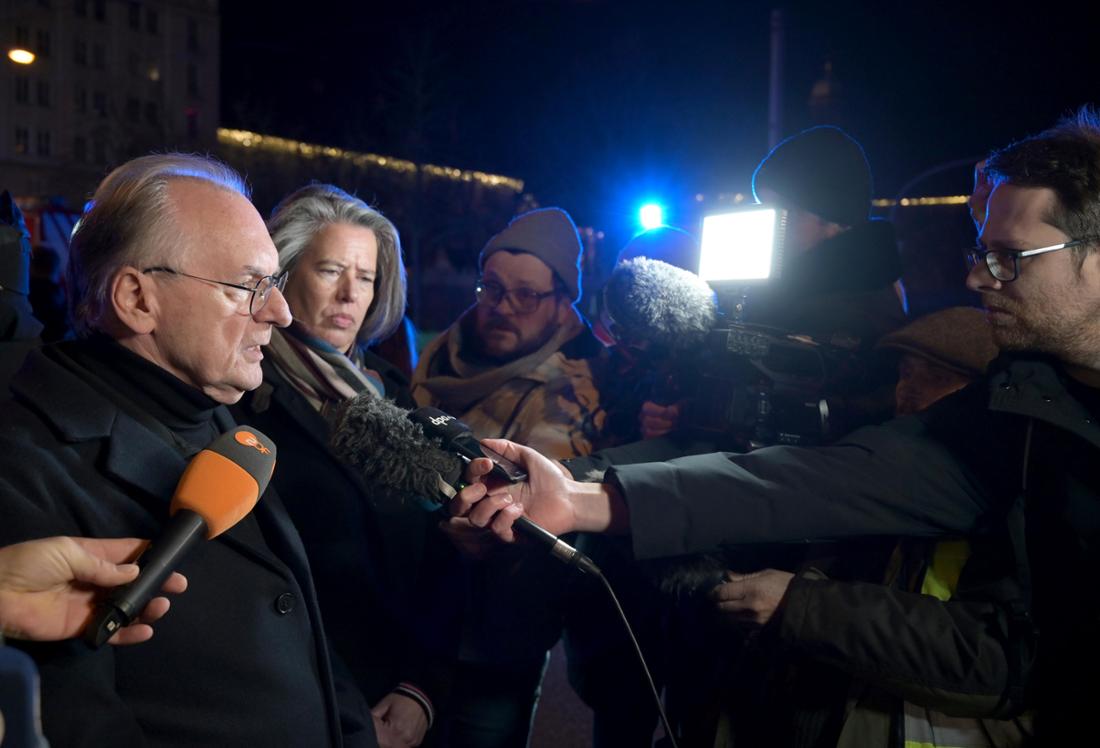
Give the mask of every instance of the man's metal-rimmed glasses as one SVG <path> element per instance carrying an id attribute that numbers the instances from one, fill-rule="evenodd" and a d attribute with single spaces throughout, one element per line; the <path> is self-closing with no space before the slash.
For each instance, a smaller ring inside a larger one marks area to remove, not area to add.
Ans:
<path id="1" fill-rule="evenodd" d="M 524 315 L 533 313 L 538 307 L 542 300 L 555 295 L 560 291 L 556 288 L 547 292 L 538 292 L 532 289 L 523 287 L 515 289 L 508 289 L 494 282 L 479 281 L 475 288 L 478 303 L 491 307 L 495 307 L 501 303 L 506 296 L 510 298 L 512 309 L 518 314 Z"/>
<path id="2" fill-rule="evenodd" d="M 143 273 L 162 272 L 246 291 L 250 294 L 249 301 L 249 316 L 255 316 L 264 308 L 271 294 L 272 289 L 278 289 L 281 293 L 285 288 L 288 277 L 288 271 L 275 275 L 270 275 L 262 277 L 252 286 L 215 280 L 183 272 L 164 266 L 155 266 L 142 270 Z"/>
<path id="3" fill-rule="evenodd" d="M 1019 260 L 1023 258 L 1075 247 L 1088 243 L 1089 239 L 1075 239 L 1066 242 L 1036 249 L 1026 250 L 988 250 L 980 246 L 976 246 L 968 251 L 966 256 L 970 268 L 976 267 L 979 263 L 984 262 L 991 275 L 997 280 L 1003 282 L 1011 282 L 1017 279 L 1019 275 Z"/>

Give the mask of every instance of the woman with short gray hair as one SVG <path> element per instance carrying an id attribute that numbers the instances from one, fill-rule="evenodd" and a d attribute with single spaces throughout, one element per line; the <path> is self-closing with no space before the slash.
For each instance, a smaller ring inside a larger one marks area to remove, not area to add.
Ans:
<path id="1" fill-rule="evenodd" d="M 299 531 L 309 556 L 330 647 L 350 671 L 368 700 L 380 744 L 419 745 L 435 718 L 431 697 L 441 689 L 450 655 L 415 637 L 423 619 L 408 612 L 424 607 L 419 601 L 438 597 L 420 591 L 420 579 L 431 579 L 425 548 L 446 552 L 446 544 L 425 537 L 436 530 L 427 513 L 411 511 L 388 512 L 373 503 L 370 486 L 335 458 L 328 447 L 331 414 L 345 401 L 356 396 L 389 397 L 405 408 L 415 407 L 404 374 L 366 347 L 391 333 L 404 319 L 406 282 L 397 229 L 381 212 L 332 184 L 311 184 L 290 194 L 275 209 L 267 225 L 279 254 L 280 269 L 290 271 L 284 294 L 294 319 L 289 329 L 275 331 L 264 353 L 264 383 L 242 403 L 243 418 L 273 438 L 281 450 L 273 481 Z"/>

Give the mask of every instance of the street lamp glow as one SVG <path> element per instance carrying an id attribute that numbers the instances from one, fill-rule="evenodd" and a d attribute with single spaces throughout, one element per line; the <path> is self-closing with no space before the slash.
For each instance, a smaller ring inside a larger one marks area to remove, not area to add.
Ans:
<path id="1" fill-rule="evenodd" d="M 33 63 L 36 58 L 35 54 L 27 49 L 17 48 L 13 48 L 8 51 L 8 58 L 17 64 L 28 65 Z"/>
<path id="2" fill-rule="evenodd" d="M 639 217 L 642 228 L 646 230 L 657 228 L 664 225 L 663 209 L 661 205 L 654 203 L 647 203 L 640 208 Z"/>

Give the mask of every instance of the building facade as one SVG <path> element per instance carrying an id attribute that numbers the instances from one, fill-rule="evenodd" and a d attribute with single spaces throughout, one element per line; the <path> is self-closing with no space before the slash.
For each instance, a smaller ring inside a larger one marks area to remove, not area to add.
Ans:
<path id="1" fill-rule="evenodd" d="M 62 198 L 67 203 L 78 207 L 109 167 L 136 155 L 162 149 L 207 150 L 215 146 L 219 112 L 219 8 L 216 0 L 0 0 L 0 158 L 0 186 L 20 195 Z M 11 49 L 24 49 L 34 53 L 34 61 L 21 65 L 8 57 Z"/>

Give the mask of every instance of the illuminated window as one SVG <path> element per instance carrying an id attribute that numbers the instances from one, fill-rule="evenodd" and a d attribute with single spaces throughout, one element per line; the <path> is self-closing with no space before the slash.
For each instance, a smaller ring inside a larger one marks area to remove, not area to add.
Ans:
<path id="1" fill-rule="evenodd" d="M 15 129 L 14 151 L 18 154 L 27 154 L 29 151 L 29 130 L 25 127 L 17 127 Z"/>

